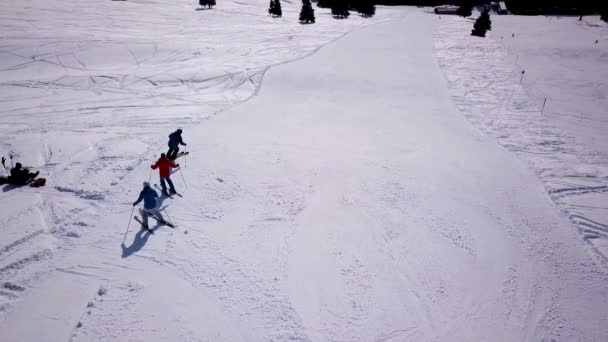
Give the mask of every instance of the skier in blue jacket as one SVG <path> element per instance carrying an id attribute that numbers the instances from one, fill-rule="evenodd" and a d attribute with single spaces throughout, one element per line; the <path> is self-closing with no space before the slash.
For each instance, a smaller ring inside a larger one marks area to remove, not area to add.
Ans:
<path id="1" fill-rule="evenodd" d="M 170 160 L 175 160 L 179 151 L 179 145 L 187 146 L 187 144 L 183 142 L 182 135 L 181 137 L 182 131 L 181 129 L 177 129 L 177 130 L 169 135 L 169 140 L 168 145 L 169 149 L 166 155 Z"/>
<path id="2" fill-rule="evenodd" d="M 151 216 L 161 222 L 165 222 L 164 218 L 160 212 L 157 207 L 158 206 L 157 202 L 158 194 L 155 190 L 151 188 L 149 182 L 143 182 L 143 189 L 140 193 L 139 198 L 133 204 L 134 207 L 143 200 L 144 204 L 144 208 L 142 210 L 140 207 L 140 213 L 142 217 L 142 222 L 145 228 L 148 228 L 148 217 Z"/>

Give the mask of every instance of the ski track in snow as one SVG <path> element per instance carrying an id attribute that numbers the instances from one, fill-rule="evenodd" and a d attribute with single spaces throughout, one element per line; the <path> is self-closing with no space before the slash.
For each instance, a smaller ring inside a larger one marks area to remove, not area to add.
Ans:
<path id="1" fill-rule="evenodd" d="M 434 35 L 438 63 L 444 71 L 456 105 L 474 126 L 497 140 L 502 146 L 515 153 L 535 170 L 553 200 L 578 228 L 582 236 L 604 261 L 608 261 L 608 152 L 606 138 L 605 97 L 606 83 L 583 83 L 589 72 L 605 73 L 606 67 L 595 69 L 592 63 L 602 63 L 601 51 L 606 48 L 586 41 L 599 37 L 604 45 L 608 36 L 608 29 L 603 25 L 589 26 L 575 18 L 540 17 L 536 18 L 516 17 L 494 17 L 494 30 L 484 40 L 469 36 L 472 21 L 443 15 Z M 521 58 L 517 51 L 512 51 L 508 48 L 540 34 L 525 32 L 534 22 L 551 37 L 539 42 L 540 47 L 537 51 L 524 46 Z M 586 111 L 585 115 L 573 113 L 575 120 L 564 122 L 559 115 L 573 110 Z M 553 59 L 539 57 L 541 53 L 558 53 Z M 551 63 L 557 66 L 545 71 L 539 63 Z M 546 108 L 542 114 L 543 96 L 549 96 Z M 521 71 L 526 69 L 521 63 L 529 63 L 521 85 Z M 586 57 L 577 54 L 579 50 L 589 51 Z M 554 32 L 566 32 L 568 39 Z M 570 43 L 560 46 L 567 39 Z M 596 16 L 586 20 L 597 20 Z"/>

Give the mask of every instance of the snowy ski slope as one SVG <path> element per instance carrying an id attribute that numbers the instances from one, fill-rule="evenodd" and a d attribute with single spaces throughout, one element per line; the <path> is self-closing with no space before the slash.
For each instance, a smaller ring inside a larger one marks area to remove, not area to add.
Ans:
<path id="1" fill-rule="evenodd" d="M 15 189 L 0 192 L 4 204 L 0 210 L 0 341 L 529 341 L 550 340 L 603 341 L 608 339 L 606 268 L 547 195 L 547 181 L 519 155 L 505 148 L 496 126 L 478 124 L 475 118 L 478 102 L 460 103 L 445 62 L 449 34 L 457 45 L 464 27 L 458 21 L 441 21 L 421 8 L 378 8 L 376 17 L 332 20 L 328 10 L 318 9 L 316 25 L 298 25 L 299 2 L 283 1 L 284 18 L 269 18 L 266 1 L 220 1 L 213 11 L 197 11 L 193 3 L 174 1 L 8 1 L 0 3 L 0 135 L 3 149 L 48 176 L 47 188 Z M 158 226 L 152 236 L 128 221 L 143 180 L 159 182 L 148 166 L 165 147 L 166 136 L 177 127 L 183 128 L 190 156 L 177 160 L 183 167 L 171 177 L 183 196 L 163 200 L 161 207 L 177 229 Z M 455 69 L 468 60 L 453 58 Z"/>
<path id="2" fill-rule="evenodd" d="M 452 95 L 459 108 L 475 126 L 498 140 L 501 144 L 527 162 L 541 179 L 551 197 L 577 227 L 583 239 L 587 240 L 602 262 L 608 261 L 608 111 L 608 26 L 596 16 L 585 17 L 583 22 L 574 17 L 555 17 L 493 16 L 493 30 L 486 39 L 480 40 L 467 36 L 472 23 L 452 17 L 442 17 L 435 34 L 438 61 L 446 73 Z"/>

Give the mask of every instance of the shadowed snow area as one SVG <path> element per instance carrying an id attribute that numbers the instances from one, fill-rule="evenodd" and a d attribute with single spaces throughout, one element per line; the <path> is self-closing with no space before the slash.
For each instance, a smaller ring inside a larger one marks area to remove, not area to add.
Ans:
<path id="1" fill-rule="evenodd" d="M 219 1 L 215 9 L 197 11 L 193 3 L 169 1 L 106 1 L 102 2 L 10 1 L 1 4 L 4 31 L 0 46 L 0 132 L 4 151 L 13 151 L 25 164 L 40 168 L 49 181 L 44 189 L 19 188 L 0 192 L 4 201 L 0 221 L 0 341 L 532 341 L 551 340 L 602 341 L 608 339 L 606 269 L 548 195 L 532 168 L 498 143 L 492 131 L 478 131 L 468 119 L 475 117 L 456 98 L 442 51 L 449 28 L 458 38 L 463 28 L 415 8 L 378 8 L 375 18 L 332 19 L 327 9 L 316 9 L 316 25 L 297 24 L 300 3 L 283 1 L 283 19 L 267 17 L 267 1 Z M 132 219 L 132 205 L 146 179 L 158 184 L 158 174 L 148 167 L 165 147 L 166 136 L 177 127 L 183 128 L 189 154 L 176 160 L 182 166 L 171 176 L 180 195 L 161 199 L 161 213 L 177 227 L 158 225 L 151 218 L 152 234 Z"/>

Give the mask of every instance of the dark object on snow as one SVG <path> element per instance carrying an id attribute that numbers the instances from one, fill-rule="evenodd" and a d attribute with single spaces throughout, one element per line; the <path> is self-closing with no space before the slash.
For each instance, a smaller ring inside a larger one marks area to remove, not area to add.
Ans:
<path id="1" fill-rule="evenodd" d="M 46 183 L 46 179 L 44 178 L 37 178 L 29 185 L 32 187 L 40 187 L 45 185 Z"/>
<path id="2" fill-rule="evenodd" d="M 457 11 L 457 15 L 464 17 L 468 17 L 472 15 L 473 2 L 470 0 L 465 0 L 461 1 L 461 4 Z"/>
<path id="3" fill-rule="evenodd" d="M 0 184 L 10 184 L 20 186 L 25 185 L 32 182 L 39 175 L 39 171 L 32 173 L 27 169 L 23 168 L 21 163 L 16 163 L 14 167 L 12 168 L 8 177 L 0 177 Z M 2 163 L 6 171 L 5 161 L 7 161 L 3 156 Z M 44 186 L 45 180 L 40 181 Z M 41 186 L 40 184 L 36 186 Z"/>
<path id="4" fill-rule="evenodd" d="M 28 183 L 30 187 L 41 187 L 45 185 L 46 183 L 46 179 L 44 178 L 29 178 L 25 183 L 19 182 L 21 183 L 15 183 L 9 175 L 9 177 L 1 176 L 0 177 L 0 185 L 10 184 L 18 187 L 28 185 Z"/>
<path id="5" fill-rule="evenodd" d="M 347 18 L 350 14 L 349 9 L 349 5 L 347 0 L 332 0 L 331 9 L 332 15 L 336 18 Z"/>
<path id="6" fill-rule="evenodd" d="M 507 6 L 509 11 L 518 15 L 576 15 L 576 16 L 597 14 L 600 11 L 605 0 L 550 0 L 505 0 Z"/>
<path id="7" fill-rule="evenodd" d="M 491 22 L 490 18 L 489 11 L 488 9 L 485 9 L 476 21 L 473 29 L 471 35 L 481 37 L 485 37 L 487 30 L 491 30 Z"/>
<path id="8" fill-rule="evenodd" d="M 318 0 L 317 5 L 318 7 L 323 8 L 331 8 L 332 4 L 332 0 Z M 308 2 L 310 2 L 309 0 Z"/>
<path id="9" fill-rule="evenodd" d="M 169 135 L 169 140 L 168 145 L 169 149 L 166 155 L 168 159 L 174 160 L 176 157 L 179 151 L 179 145 L 187 146 L 187 144 L 183 142 L 182 135 L 181 137 L 182 131 L 181 129 L 177 129 L 177 130 Z"/>
<path id="10" fill-rule="evenodd" d="M 302 8 L 300 14 L 299 19 L 300 23 L 315 23 L 315 19 L 314 10 L 312 7 L 310 0 L 303 0 Z"/>
<path id="11" fill-rule="evenodd" d="M 444 14 L 445 15 L 453 15 L 458 14 L 459 7 L 454 6 L 450 5 L 442 5 L 444 6 L 435 7 L 434 9 L 434 13 L 440 15 Z"/>
<path id="12" fill-rule="evenodd" d="M 375 9 L 376 11 L 375 5 L 373 0 L 355 0 L 350 2 L 352 3 L 354 9 L 361 15 L 366 17 L 370 17 L 374 15 L 375 15 Z"/>
<path id="13" fill-rule="evenodd" d="M 281 17 L 282 15 L 282 10 L 280 0 L 270 0 L 269 9 L 268 11 L 270 15 L 271 15 L 274 17 Z"/>
<path id="14" fill-rule="evenodd" d="M 199 5 L 203 7 L 207 6 L 210 9 L 217 4 L 215 0 L 199 0 Z"/>

